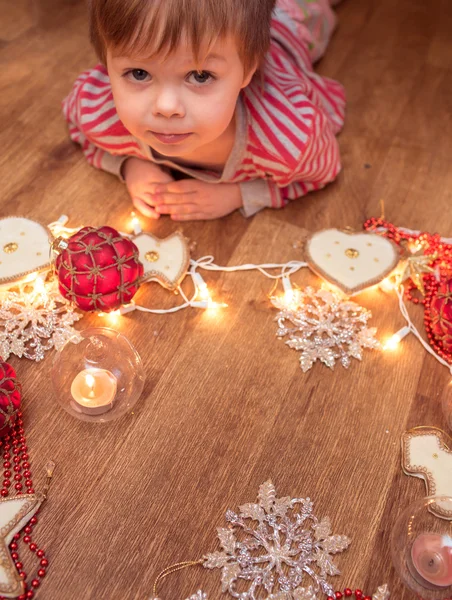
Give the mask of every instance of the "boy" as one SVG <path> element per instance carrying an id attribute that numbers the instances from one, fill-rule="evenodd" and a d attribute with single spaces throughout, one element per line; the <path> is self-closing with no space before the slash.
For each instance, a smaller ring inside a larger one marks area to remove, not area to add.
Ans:
<path id="1" fill-rule="evenodd" d="M 64 103 L 64 114 L 69 123 L 71 138 L 81 145 L 89 163 L 123 178 L 137 210 L 154 219 L 168 213 L 175 220 L 210 219 L 221 217 L 241 207 L 244 216 L 251 216 L 265 207 L 279 208 L 310 191 L 319 189 L 335 179 L 340 169 L 339 151 L 335 136 L 343 127 L 345 102 L 343 88 L 336 82 L 313 73 L 312 62 L 323 54 L 335 25 L 335 18 L 328 0 L 90 0 L 91 39 L 103 64 L 81 75 Z M 171 175 L 179 171 L 178 181 Z"/>

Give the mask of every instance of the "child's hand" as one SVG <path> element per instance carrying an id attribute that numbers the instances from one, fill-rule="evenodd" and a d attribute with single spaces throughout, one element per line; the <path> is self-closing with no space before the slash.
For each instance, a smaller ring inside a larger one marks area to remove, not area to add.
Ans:
<path id="1" fill-rule="evenodd" d="M 154 209 L 154 197 L 156 185 L 169 183 L 174 181 L 173 177 L 157 165 L 151 162 L 137 158 L 131 157 L 124 163 L 122 171 L 123 176 L 134 205 L 136 209 L 146 216 L 158 219 L 160 215 Z"/>
<path id="2" fill-rule="evenodd" d="M 186 179 L 156 186 L 155 193 L 153 198 L 155 210 L 158 214 L 169 214 L 173 220 L 181 221 L 192 220 L 206 220 L 218 218 L 227 215 L 242 206 L 241 190 L 239 184 L 231 183 L 221 183 L 217 184 L 204 182 L 194 179 Z"/>

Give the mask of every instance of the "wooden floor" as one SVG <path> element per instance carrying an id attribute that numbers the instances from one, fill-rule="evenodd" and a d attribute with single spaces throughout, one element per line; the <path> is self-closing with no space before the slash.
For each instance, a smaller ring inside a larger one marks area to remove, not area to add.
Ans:
<path id="1" fill-rule="evenodd" d="M 423 483 L 401 474 L 399 449 L 401 432 L 415 425 L 445 426 L 439 403 L 449 376 L 411 337 L 396 354 L 367 353 L 362 363 L 355 361 L 348 371 L 318 366 L 303 376 L 296 354 L 275 337 L 274 313 L 267 300 L 270 283 L 258 274 L 228 274 L 208 278 L 215 295 L 230 305 L 217 319 L 193 310 L 163 317 L 134 314 L 119 324 L 143 357 L 147 376 L 145 392 L 133 415 L 107 426 L 90 426 L 72 419 L 58 407 L 50 387 L 51 355 L 40 364 L 11 359 L 23 382 L 25 420 L 36 488 L 40 488 L 40 469 L 50 457 L 57 463 L 56 478 L 35 534 L 51 558 L 51 566 L 37 596 L 47 600 L 123 600 L 148 598 L 156 573 L 171 563 L 197 558 L 217 548 L 216 528 L 225 524 L 224 511 L 255 499 L 259 485 L 271 477 L 281 495 L 308 496 L 315 501 L 318 515 L 330 515 L 335 531 L 353 539 L 350 549 L 336 559 L 342 571 L 335 588 L 359 587 L 371 594 L 381 583 L 390 583 L 395 600 L 415 599 L 401 585 L 391 566 L 389 538 L 396 517 L 410 502 L 424 495 Z M 266 211 L 247 221 L 237 214 L 216 222 L 185 224 L 182 232 L 196 244 L 195 255 L 213 254 L 218 264 L 287 260 L 301 257 L 293 246 L 305 230 L 350 226 L 359 228 L 367 217 L 379 214 L 379 201 L 384 197 L 387 217 L 396 224 L 452 235 L 452 4 L 447 0 L 345 0 L 338 10 L 341 25 L 319 70 L 345 83 L 348 96 L 348 120 L 340 140 L 344 169 L 337 183 L 281 211 Z M 124 230 L 131 208 L 125 189 L 117 180 L 88 166 L 79 149 L 70 143 L 59 105 L 77 75 L 95 62 L 87 40 L 87 21 L 82 0 L 0 0 L 0 216 L 23 215 L 47 223 L 66 212 L 72 226 L 107 224 Z M 201 587 L 213 599 L 220 598 L 220 574 L 198 568 L 169 578 L 159 593 L 163 600 L 182 600 Z M 395 300 L 378 292 L 362 294 L 359 301 L 372 310 L 382 336 L 403 326 Z M 139 300 L 155 306 L 170 306 L 175 298 L 153 283 L 145 288 Z M 175 229 L 172 221 L 144 222 L 149 230 L 164 237 Z M 80 326 L 104 323 L 100 318 L 85 318 Z M 418 324 L 422 326 L 422 310 L 413 308 Z M 301 286 L 310 278 L 302 273 L 296 281 Z"/>

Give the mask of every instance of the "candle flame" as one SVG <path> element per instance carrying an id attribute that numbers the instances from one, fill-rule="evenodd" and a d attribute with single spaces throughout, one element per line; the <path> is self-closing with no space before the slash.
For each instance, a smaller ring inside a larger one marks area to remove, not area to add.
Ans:
<path id="1" fill-rule="evenodd" d="M 87 374 L 85 377 L 85 381 L 91 392 L 93 392 L 94 391 L 95 379 L 92 374 Z"/>

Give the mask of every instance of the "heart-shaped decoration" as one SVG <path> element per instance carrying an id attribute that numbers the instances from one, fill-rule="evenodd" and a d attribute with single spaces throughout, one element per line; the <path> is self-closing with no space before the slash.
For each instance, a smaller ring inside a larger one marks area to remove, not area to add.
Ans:
<path id="1" fill-rule="evenodd" d="M 187 273 L 190 259 L 190 253 L 186 238 L 179 232 L 175 232 L 163 240 L 145 232 L 143 232 L 132 239 L 139 250 L 139 258 L 144 267 L 144 271 L 142 279 L 143 282 L 152 281 L 156 281 L 166 288 L 172 290 L 176 289 Z"/>
<path id="2" fill-rule="evenodd" d="M 313 234 L 308 238 L 305 248 L 307 262 L 312 270 L 326 280 L 339 288 L 348 295 L 352 296 L 369 287 L 376 285 L 392 272 L 397 265 L 400 258 L 397 246 L 384 237 L 371 233 L 358 233 L 342 231 L 335 229 L 327 229 Z"/>
<path id="3" fill-rule="evenodd" d="M 52 237 L 49 231 L 42 225 L 29 219 L 20 217 L 7 217 L 0 220 L 0 285 L 13 283 L 22 279 L 29 274 L 45 270 L 50 268 L 49 253 Z"/>

